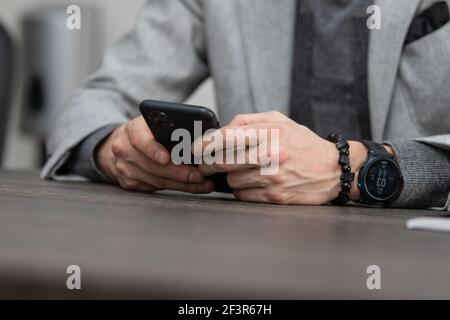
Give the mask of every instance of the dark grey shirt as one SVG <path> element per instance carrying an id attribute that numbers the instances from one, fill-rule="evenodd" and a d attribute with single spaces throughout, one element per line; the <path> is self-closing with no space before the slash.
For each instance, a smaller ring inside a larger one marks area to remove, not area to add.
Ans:
<path id="1" fill-rule="evenodd" d="M 332 130 L 344 133 L 353 139 L 370 138 L 370 127 L 367 91 L 367 47 L 369 34 L 365 22 L 367 17 L 366 10 L 371 1 L 367 0 L 299 0 L 296 43 L 295 50 L 292 107 L 292 118 L 325 136 Z M 421 208 L 445 206 L 450 184 L 450 153 L 421 143 L 410 141 L 389 142 L 396 152 L 405 181 L 405 186 L 401 196 L 394 206 Z M 100 129 L 87 138 L 74 149 L 68 163 L 62 169 L 96 181 L 108 182 L 106 178 L 97 167 L 94 154 L 97 147 L 119 124 L 114 124 Z"/>
<path id="2" fill-rule="evenodd" d="M 291 118 L 315 131 L 319 136 L 326 137 L 332 130 L 343 134 L 349 139 L 363 139 L 370 140 L 371 133 L 367 86 L 367 65 L 369 30 L 366 25 L 367 17 L 367 8 L 374 0 L 298 0 L 295 48 L 293 63 L 293 74 L 291 108 Z"/>

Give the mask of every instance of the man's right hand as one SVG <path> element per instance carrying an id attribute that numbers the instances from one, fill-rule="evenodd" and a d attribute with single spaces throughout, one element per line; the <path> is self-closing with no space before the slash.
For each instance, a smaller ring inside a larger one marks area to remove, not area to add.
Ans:
<path id="1" fill-rule="evenodd" d="M 96 152 L 96 162 L 101 171 L 111 180 L 119 184 L 122 188 L 130 190 L 153 192 L 157 190 L 167 189 L 187 192 L 192 193 L 211 193 L 214 187 L 212 182 L 205 179 L 198 169 L 192 166 L 184 165 L 174 165 L 171 161 L 169 152 L 159 143 L 155 140 L 153 135 L 142 116 L 141 116 L 118 128 L 99 146 Z"/>

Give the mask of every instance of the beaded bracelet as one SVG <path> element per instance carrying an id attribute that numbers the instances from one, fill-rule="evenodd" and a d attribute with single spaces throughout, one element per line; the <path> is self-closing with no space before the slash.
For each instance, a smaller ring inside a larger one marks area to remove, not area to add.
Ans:
<path id="1" fill-rule="evenodd" d="M 332 132 L 326 139 L 336 144 L 336 147 L 339 152 L 339 163 L 342 169 L 342 174 L 340 178 L 341 184 L 341 190 L 337 198 L 331 202 L 332 204 L 341 206 L 347 204 L 350 200 L 350 193 L 353 182 L 355 178 L 355 173 L 353 173 L 350 164 L 350 159 L 349 157 L 350 153 L 348 141 L 343 137 L 343 135 Z"/>

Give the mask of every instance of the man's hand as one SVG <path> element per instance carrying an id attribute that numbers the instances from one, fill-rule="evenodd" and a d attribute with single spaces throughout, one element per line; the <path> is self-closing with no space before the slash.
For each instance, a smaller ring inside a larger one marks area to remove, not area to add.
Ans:
<path id="1" fill-rule="evenodd" d="M 306 127 L 300 125 L 278 112 L 237 116 L 228 126 L 221 129 L 222 135 L 226 138 L 226 130 L 240 128 L 244 130 L 251 128 L 257 130 L 264 128 L 271 130 L 279 129 L 279 169 L 277 174 L 271 175 L 262 175 L 260 170 L 262 165 L 258 164 L 251 166 L 247 164 L 243 165 L 230 164 L 200 165 L 200 169 L 204 175 L 211 175 L 218 172 L 228 172 L 228 181 L 238 199 L 248 201 L 281 204 L 294 204 L 317 205 L 325 204 L 335 199 L 341 189 L 341 167 L 338 163 L 339 153 L 334 144 L 318 136 Z M 350 142 L 351 164 L 354 171 L 359 171 L 367 156 L 367 150 L 360 142 Z M 360 195 L 357 190 L 351 194 L 355 201 Z M 207 147 L 209 143 L 203 140 L 203 148 Z M 357 189 L 355 182 L 352 189 Z M 250 158 L 247 154 L 246 159 Z"/>
<path id="2" fill-rule="evenodd" d="M 152 192 L 157 190 L 164 189 L 183 191 L 193 193 L 208 193 L 212 191 L 214 186 L 212 182 L 204 180 L 204 177 L 198 169 L 194 167 L 185 165 L 178 166 L 174 165 L 171 161 L 169 152 L 160 144 L 155 139 L 142 116 L 141 116 L 118 128 L 100 145 L 96 153 L 96 162 L 102 172 L 110 179 L 114 182 L 118 183 L 122 188 L 131 190 Z"/>

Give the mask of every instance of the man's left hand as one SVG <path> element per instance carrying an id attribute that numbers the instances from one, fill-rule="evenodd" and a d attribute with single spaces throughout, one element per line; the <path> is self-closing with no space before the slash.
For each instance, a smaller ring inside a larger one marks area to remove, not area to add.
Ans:
<path id="1" fill-rule="evenodd" d="M 207 176 L 221 172 L 228 172 L 228 183 L 234 190 L 235 198 L 245 201 L 281 204 L 291 204 L 320 205 L 328 203 L 337 197 L 341 187 L 341 168 L 338 162 L 339 154 L 334 144 L 320 137 L 306 127 L 300 125 L 278 112 L 270 112 L 258 114 L 239 115 L 227 126 L 219 129 L 225 139 L 227 130 L 243 129 L 241 130 L 253 129 L 259 132 L 259 129 L 278 130 L 279 134 L 278 156 L 279 170 L 273 175 L 261 175 L 261 168 L 266 165 L 256 161 L 254 165 L 244 164 L 222 164 L 200 165 L 200 171 Z M 357 170 L 361 167 L 367 155 L 367 149 L 359 142 L 350 142 L 351 162 L 352 167 Z M 357 185 L 353 184 L 352 199 L 358 197 Z M 210 142 L 202 141 L 203 148 L 207 147 Z M 246 159 L 249 159 L 249 147 L 243 152 L 247 152 Z M 266 145 L 271 145 L 274 141 L 266 141 Z M 234 145 L 238 153 L 239 146 Z M 268 133 L 267 138 L 272 138 Z"/>

